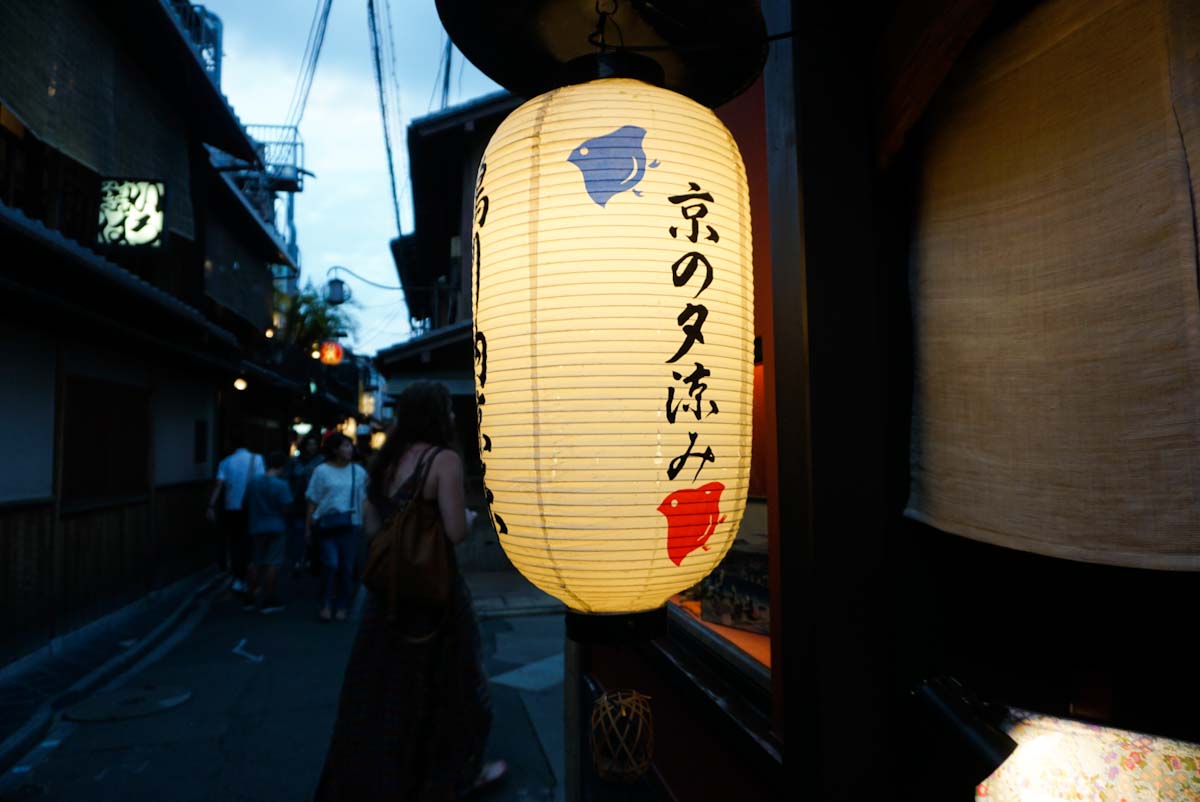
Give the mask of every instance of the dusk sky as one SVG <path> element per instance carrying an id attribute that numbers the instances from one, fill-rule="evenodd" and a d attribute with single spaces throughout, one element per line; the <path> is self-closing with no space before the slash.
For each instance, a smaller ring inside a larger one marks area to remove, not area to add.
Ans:
<path id="1" fill-rule="evenodd" d="M 297 196 L 296 213 L 303 281 L 324 284 L 329 266 L 342 265 L 378 283 L 395 287 L 399 284 L 387 244 L 396 233 L 369 38 L 366 0 L 334 0 L 324 43 L 300 131 L 305 147 L 305 167 L 317 176 L 306 180 L 304 192 Z M 222 18 L 224 29 L 222 89 L 244 124 L 285 123 L 317 0 L 210 0 L 203 5 Z M 438 108 L 434 90 L 445 37 L 433 0 L 391 0 L 403 125 Z M 350 276 L 343 276 L 361 306 L 353 311 L 359 322 L 358 338 L 348 341 L 356 352 L 368 354 L 406 339 L 409 333 L 402 293 L 374 288 Z M 450 99 L 453 105 L 499 89 L 454 51 Z M 412 213 L 404 130 L 394 142 L 404 233 L 412 231 Z"/>

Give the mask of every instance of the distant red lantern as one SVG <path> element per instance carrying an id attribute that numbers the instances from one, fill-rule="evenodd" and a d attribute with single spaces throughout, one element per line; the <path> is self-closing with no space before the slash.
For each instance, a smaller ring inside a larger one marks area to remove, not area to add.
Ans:
<path id="1" fill-rule="evenodd" d="M 344 350 L 340 343 L 333 341 L 326 341 L 321 344 L 320 351 L 320 361 L 326 365 L 337 365 L 342 362 L 344 354 Z"/>

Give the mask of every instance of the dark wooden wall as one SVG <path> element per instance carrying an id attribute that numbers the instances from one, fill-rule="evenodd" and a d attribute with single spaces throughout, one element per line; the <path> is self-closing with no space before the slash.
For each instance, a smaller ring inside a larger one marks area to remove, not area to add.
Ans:
<path id="1" fill-rule="evenodd" d="M 42 502 L 27 506 L 6 505 L 0 509 L 0 623 L 0 665 L 48 643 L 54 632 L 54 611 L 55 607 L 54 574 L 52 566 L 54 527 L 54 505 L 50 502 Z"/>
<path id="2" fill-rule="evenodd" d="M 64 513 L 56 522 L 53 502 L 0 506 L 0 639 L 0 668 L 49 644 L 53 638 L 65 635 L 199 570 L 216 560 L 216 538 L 204 521 L 209 483 L 192 482 L 157 489 L 151 498 Z"/>

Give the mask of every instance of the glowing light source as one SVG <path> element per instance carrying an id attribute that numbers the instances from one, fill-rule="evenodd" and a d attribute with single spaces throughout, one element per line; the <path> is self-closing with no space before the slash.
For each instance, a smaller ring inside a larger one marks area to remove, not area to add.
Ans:
<path id="1" fill-rule="evenodd" d="M 318 361 L 321 357 L 321 351 L 318 349 L 314 349 L 311 353 L 311 358 Z"/>
<path id="2" fill-rule="evenodd" d="M 333 341 L 327 341 L 322 343 L 319 351 L 319 358 L 323 364 L 333 366 L 341 363 L 344 355 L 344 350 L 340 343 Z"/>
<path id="3" fill-rule="evenodd" d="M 1002 727 L 1019 745 L 1010 758 L 976 788 L 976 800 L 1006 802 L 1047 802 L 1073 798 L 1134 799 L 1190 799 L 1199 782 L 1195 770 L 1200 764 L 1200 744 L 1043 715 L 1017 709 L 1010 709 Z"/>
<path id="4" fill-rule="evenodd" d="M 240 378 L 235 379 L 233 383 L 234 388 L 239 391 L 244 391 L 247 389 L 248 385 L 247 381 L 243 378 L 239 377 Z"/>
<path id="5" fill-rule="evenodd" d="M 380 431 L 374 433 L 371 435 L 370 444 L 371 449 L 376 450 L 381 449 L 386 442 L 387 436 L 385 432 Z"/>
<path id="6" fill-rule="evenodd" d="M 750 211 L 744 167 L 735 140 L 710 110 L 676 93 L 628 79 L 605 79 L 555 90 L 527 102 L 502 123 L 486 149 L 477 179 L 473 230 L 476 387 L 487 496 L 501 544 L 516 567 L 535 585 L 582 613 L 633 613 L 660 608 L 671 595 L 697 583 L 721 561 L 736 535 L 745 504 L 751 452 L 753 317 Z"/>
<path id="7" fill-rule="evenodd" d="M 298 436 L 303 437 L 311 432 L 313 427 L 311 423 L 303 422 L 293 424 L 292 429 Z"/>
<path id="8" fill-rule="evenodd" d="M 275 331 L 272 327 L 265 330 L 264 335 L 267 339 L 273 339 L 275 336 Z"/>
<path id="9" fill-rule="evenodd" d="M 165 226 L 165 184 L 160 181 L 148 180 L 105 179 L 100 182 L 101 194 L 97 240 L 102 245 L 132 246 L 157 248 L 163 245 Z"/>

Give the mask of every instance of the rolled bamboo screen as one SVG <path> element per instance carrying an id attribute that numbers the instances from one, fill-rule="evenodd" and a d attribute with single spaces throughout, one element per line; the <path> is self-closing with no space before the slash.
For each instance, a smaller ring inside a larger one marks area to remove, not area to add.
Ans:
<path id="1" fill-rule="evenodd" d="M 960 62 L 930 115 L 919 192 L 911 276 L 915 345 L 915 383 L 910 516 L 949 532 L 1016 549 L 1084 561 L 1159 569 L 1200 570 L 1200 303 L 1195 199 L 1200 189 L 1200 5 L 1190 0 L 1049 0 Z"/>

